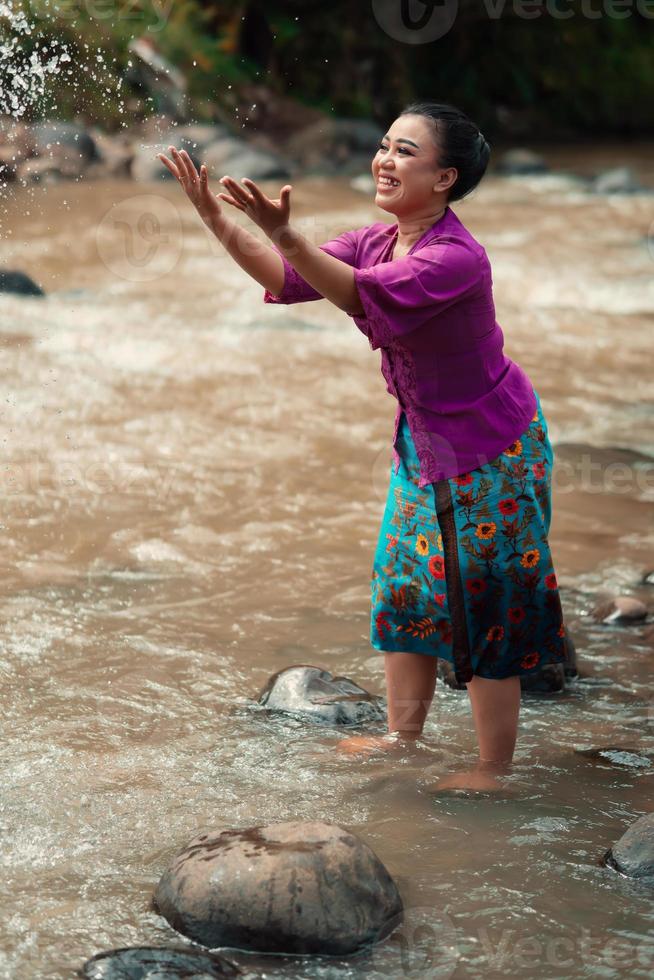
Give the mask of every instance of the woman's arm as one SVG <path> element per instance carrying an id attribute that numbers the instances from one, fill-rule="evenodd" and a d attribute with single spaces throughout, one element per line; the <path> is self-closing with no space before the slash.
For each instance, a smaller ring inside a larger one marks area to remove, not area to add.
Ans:
<path id="1" fill-rule="evenodd" d="M 364 314 L 354 279 L 354 270 L 352 266 L 309 242 L 298 230 L 287 225 L 278 230 L 276 246 L 300 276 L 323 296 L 339 308 L 351 315 L 358 313 Z"/>
<path id="2" fill-rule="evenodd" d="M 243 182 L 247 187 L 243 188 L 228 175 L 219 181 L 230 191 L 231 198 L 221 195 L 225 200 L 244 211 L 259 225 L 302 278 L 325 298 L 350 315 L 364 314 L 356 285 L 352 266 L 329 254 L 309 241 L 286 220 L 280 220 L 280 214 L 288 220 L 290 212 L 290 187 L 282 188 L 281 208 L 267 198 L 253 181 L 243 177 Z"/>
<path id="3" fill-rule="evenodd" d="M 279 295 L 283 288 L 285 279 L 284 264 L 280 256 L 271 245 L 260 241 L 255 235 L 221 212 L 210 225 L 211 229 L 221 243 L 240 267 L 266 289 L 275 295 Z"/>
<path id="4" fill-rule="evenodd" d="M 227 175 L 219 181 L 230 191 L 231 196 L 223 194 L 215 195 L 209 191 L 206 166 L 202 164 L 199 175 L 186 150 L 179 152 L 171 146 L 174 163 L 161 154 L 157 155 L 179 181 L 205 223 L 241 267 L 272 294 L 279 295 L 284 287 L 285 275 L 284 262 L 276 250 L 258 239 L 247 230 L 225 216 L 217 199 L 221 198 L 245 213 L 259 226 L 307 283 L 335 305 L 351 315 L 363 314 L 352 266 L 329 254 L 308 241 L 290 225 L 290 184 L 282 188 L 279 200 L 268 199 L 253 181 L 243 177 L 244 188 Z"/>
<path id="5" fill-rule="evenodd" d="M 224 214 L 216 196 L 209 190 L 206 166 L 202 165 L 199 176 L 186 150 L 179 151 L 171 145 L 170 151 L 174 161 L 169 160 L 163 153 L 156 154 L 171 173 L 176 177 L 207 227 L 211 230 L 238 264 L 265 288 L 276 295 L 282 290 L 284 283 L 284 262 L 274 249 Z"/>

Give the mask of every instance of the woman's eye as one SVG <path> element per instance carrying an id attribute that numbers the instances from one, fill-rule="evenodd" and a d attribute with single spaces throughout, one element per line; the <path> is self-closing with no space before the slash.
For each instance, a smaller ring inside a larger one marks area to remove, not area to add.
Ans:
<path id="1" fill-rule="evenodd" d="M 409 155 L 413 155 L 406 149 L 407 148 L 401 147 L 398 149 L 402 150 Z M 379 144 L 379 149 L 385 150 L 389 148 L 382 144 Z"/>

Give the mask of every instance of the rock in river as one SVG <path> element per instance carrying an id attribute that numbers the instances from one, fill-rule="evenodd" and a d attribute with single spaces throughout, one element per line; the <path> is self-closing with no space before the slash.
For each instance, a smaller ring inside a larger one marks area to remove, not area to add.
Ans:
<path id="1" fill-rule="evenodd" d="M 594 611 L 593 616 L 598 621 L 606 624 L 636 622 L 646 619 L 647 615 L 647 608 L 643 602 L 631 596 L 618 596 L 599 604 Z"/>
<path id="2" fill-rule="evenodd" d="M 396 884 L 378 857 L 362 840 L 340 826 L 324 822 L 292 821 L 242 829 L 221 829 L 195 837 L 173 860 L 163 875 L 154 893 L 153 906 L 177 931 L 209 948 L 226 947 L 271 953 L 347 955 L 385 938 L 396 926 L 404 907 Z"/>
<path id="3" fill-rule="evenodd" d="M 647 813 L 636 820 L 613 846 L 603 856 L 602 863 L 611 867 L 624 875 L 640 878 L 651 878 L 654 885 L 654 813 Z"/>
<path id="4" fill-rule="evenodd" d="M 319 723 L 337 725 L 358 725 L 368 722 L 385 720 L 385 699 L 370 693 L 345 676 L 334 676 L 328 671 L 312 665 L 292 665 L 272 675 L 258 697 L 258 703 L 269 709 L 307 717 Z"/>
<path id="5" fill-rule="evenodd" d="M 35 283 L 27 274 L 17 270 L 0 270 L 0 292 L 7 292 L 27 296 L 44 296 L 45 294 L 42 288 Z"/>
<path id="6" fill-rule="evenodd" d="M 239 976 L 241 972 L 234 964 L 220 956 L 183 947 L 172 948 L 158 947 L 129 947 L 99 953 L 85 963 L 78 975 L 86 980 L 165 980 L 181 980 L 195 977 L 199 980 L 212 980 L 212 978 L 230 978 Z"/>

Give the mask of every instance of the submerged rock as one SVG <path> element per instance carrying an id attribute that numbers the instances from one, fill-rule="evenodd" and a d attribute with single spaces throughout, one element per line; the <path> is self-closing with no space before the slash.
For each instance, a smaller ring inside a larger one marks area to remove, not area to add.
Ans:
<path id="1" fill-rule="evenodd" d="M 594 762 L 608 762 L 614 765 L 621 765 L 630 769 L 637 768 L 649 768 L 654 764 L 645 752 L 635 747 L 610 745 L 601 747 L 593 747 L 586 749 L 574 749 L 575 753 L 589 758 Z"/>
<path id="2" fill-rule="evenodd" d="M 654 885 L 654 813 L 647 813 L 635 821 L 615 844 L 605 852 L 601 863 L 612 868 L 620 873 L 631 877 L 642 878 L 651 878 Z"/>
<path id="3" fill-rule="evenodd" d="M 617 596 L 599 604 L 593 612 L 593 617 L 599 622 L 607 624 L 637 622 L 646 619 L 648 611 L 644 603 L 637 599 L 629 596 Z"/>
<path id="4" fill-rule="evenodd" d="M 273 674 L 258 696 L 257 703 L 269 709 L 306 717 L 319 723 L 337 725 L 358 725 L 369 722 L 384 720 L 386 716 L 385 699 L 370 693 L 345 676 L 334 676 L 328 671 L 312 665 L 293 665 Z"/>
<path id="5" fill-rule="evenodd" d="M 45 294 L 42 288 L 35 283 L 28 275 L 20 271 L 8 270 L 0 271 L 0 292 L 7 292 L 27 296 L 44 296 Z"/>
<path id="6" fill-rule="evenodd" d="M 178 980 L 196 978 L 200 980 L 213 980 L 213 978 L 229 978 L 238 976 L 242 972 L 234 964 L 218 955 L 181 947 L 174 948 L 156 947 L 127 947 L 97 954 L 85 963 L 78 975 L 86 980 Z"/>
<path id="7" fill-rule="evenodd" d="M 225 947 L 272 953 L 347 955 L 386 937 L 395 926 L 404 907 L 396 884 L 378 857 L 364 842 L 340 826 L 324 822 L 290 821 L 273 825 L 218 830 L 195 837 L 174 859 L 160 881 L 153 896 L 153 906 L 177 931 L 210 948 Z"/>

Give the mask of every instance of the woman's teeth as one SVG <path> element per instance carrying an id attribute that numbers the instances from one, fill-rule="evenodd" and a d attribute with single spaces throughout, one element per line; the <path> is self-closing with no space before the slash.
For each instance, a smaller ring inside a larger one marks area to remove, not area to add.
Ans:
<path id="1" fill-rule="evenodd" d="M 380 177 L 378 180 L 378 186 L 383 187 L 394 187 L 399 186 L 399 182 L 392 178 Z"/>

